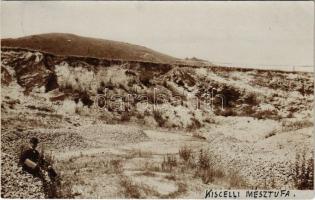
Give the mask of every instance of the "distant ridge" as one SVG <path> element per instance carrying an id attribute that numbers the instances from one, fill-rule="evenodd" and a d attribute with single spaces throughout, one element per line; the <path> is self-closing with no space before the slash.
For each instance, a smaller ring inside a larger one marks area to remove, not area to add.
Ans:
<path id="1" fill-rule="evenodd" d="M 1 39 L 1 46 L 6 47 L 26 48 L 29 49 L 42 51 L 50 53 L 57 55 L 68 56 L 81 56 L 101 58 L 112 59 L 130 60 L 143 61 L 153 62 L 170 63 L 174 63 L 179 61 L 180 59 L 164 54 L 158 52 L 142 46 L 121 42 L 109 40 L 94 38 L 80 36 L 72 34 L 62 33 L 48 33 L 46 34 L 41 34 L 28 36 L 17 38 L 9 38 Z"/>

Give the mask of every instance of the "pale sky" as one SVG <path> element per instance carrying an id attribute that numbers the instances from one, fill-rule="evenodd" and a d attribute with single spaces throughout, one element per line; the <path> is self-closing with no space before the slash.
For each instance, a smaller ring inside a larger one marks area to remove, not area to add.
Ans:
<path id="1" fill-rule="evenodd" d="M 305 2 L 167 2 L 54 2 L 28 1 L 30 2 L 1 2 L 1 38 L 26 36 L 34 34 L 54 32 L 71 33 L 80 35 L 120 41 L 141 45 L 179 58 L 196 57 L 219 63 L 229 63 L 253 65 L 313 65 L 314 25 L 314 3 L 310 1 Z"/>

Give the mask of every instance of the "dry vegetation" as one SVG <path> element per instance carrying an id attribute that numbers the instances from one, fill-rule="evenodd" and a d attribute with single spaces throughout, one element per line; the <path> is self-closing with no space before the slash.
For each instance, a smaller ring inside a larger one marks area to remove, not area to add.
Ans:
<path id="1" fill-rule="evenodd" d="M 301 154 L 297 154 L 296 156 L 296 160 L 295 162 L 293 178 L 295 187 L 300 190 L 313 190 L 314 188 L 314 162 L 313 153 L 312 153 L 310 158 L 306 158 L 306 153 L 305 151 Z"/>

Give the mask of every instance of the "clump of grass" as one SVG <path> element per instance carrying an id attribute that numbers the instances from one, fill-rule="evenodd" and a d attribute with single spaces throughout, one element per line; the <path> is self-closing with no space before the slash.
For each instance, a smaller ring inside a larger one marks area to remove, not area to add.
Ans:
<path id="1" fill-rule="evenodd" d="M 285 131 L 292 131 L 304 128 L 311 127 L 313 126 L 313 122 L 312 121 L 304 120 L 300 120 L 296 121 L 283 121 L 282 124 L 282 130 Z"/>
<path id="2" fill-rule="evenodd" d="M 276 135 L 277 131 L 278 130 L 274 130 L 270 132 L 265 136 L 265 140 L 266 139 L 275 135 Z"/>
<path id="3" fill-rule="evenodd" d="M 168 154 L 167 156 L 163 158 L 163 163 L 162 161 L 161 167 L 162 171 L 172 171 L 175 166 L 176 168 L 177 164 L 177 160 L 175 155 L 170 155 Z"/>
<path id="4" fill-rule="evenodd" d="M 192 155 L 192 149 L 187 147 L 188 146 L 185 146 L 180 149 L 179 150 L 179 157 L 185 161 L 186 162 L 187 162 L 191 159 Z"/>
<path id="5" fill-rule="evenodd" d="M 201 177 L 203 183 L 207 183 L 212 182 L 214 177 L 212 173 L 212 167 L 210 161 L 210 159 L 207 152 L 205 152 L 201 149 L 199 153 L 198 162 L 197 176 Z"/>
<path id="6" fill-rule="evenodd" d="M 137 175 L 147 176 L 151 177 L 155 177 L 156 175 L 156 174 L 150 171 L 143 171 L 145 172 L 137 173 Z"/>
<path id="7" fill-rule="evenodd" d="M 198 159 L 197 163 L 196 168 L 195 176 L 199 177 L 202 179 L 203 183 L 207 184 L 214 181 L 216 177 L 217 178 L 225 178 L 226 175 L 225 174 L 220 168 L 215 167 L 215 160 L 213 155 L 208 153 L 208 152 L 201 149 L 199 152 Z"/>
<path id="8" fill-rule="evenodd" d="M 256 112 L 253 116 L 257 118 L 258 119 L 264 119 L 277 118 L 278 114 L 278 111 L 276 110 L 262 110 L 260 111 L 256 111 Z"/>
<path id="9" fill-rule="evenodd" d="M 182 162 L 177 162 L 176 155 L 167 155 L 163 160 L 161 164 L 161 168 L 163 172 L 171 172 L 170 175 L 165 176 L 166 179 L 176 181 L 180 180 L 182 175 L 192 173 L 194 178 L 200 178 L 204 184 L 207 184 L 213 182 L 218 179 L 222 181 L 226 182 L 233 188 L 246 188 L 247 184 L 243 177 L 239 175 L 239 173 L 235 170 L 229 171 L 231 172 L 226 172 L 219 167 L 215 162 L 220 162 L 218 157 L 213 153 L 200 149 L 199 153 L 195 156 L 191 148 L 187 147 L 188 146 L 184 146 L 179 149 L 178 155 Z M 182 172 L 179 174 L 175 173 Z"/>
<path id="10" fill-rule="evenodd" d="M 60 198 L 65 199 L 74 198 L 77 194 L 73 192 L 72 188 L 73 186 L 73 181 L 60 178 L 54 182 L 46 183 L 44 185 L 44 189 L 46 197 L 47 198 Z"/>
<path id="11" fill-rule="evenodd" d="M 109 165 L 110 163 L 110 167 L 112 170 L 113 171 L 118 174 L 122 172 L 123 171 L 123 167 L 122 160 L 116 159 L 112 160 L 110 160 Z"/>
<path id="12" fill-rule="evenodd" d="M 192 135 L 194 137 L 202 140 L 206 140 L 207 139 L 198 132 L 193 132 Z"/>
<path id="13" fill-rule="evenodd" d="M 198 161 L 198 165 L 199 169 L 203 170 L 204 169 L 208 169 L 210 166 L 210 160 L 208 155 L 206 151 L 205 153 L 201 148 L 199 155 Z"/>
<path id="14" fill-rule="evenodd" d="M 228 174 L 228 180 L 230 188 L 239 189 L 246 188 L 247 184 L 247 183 L 238 172 L 239 171 L 233 170 L 231 170 Z"/>
<path id="15" fill-rule="evenodd" d="M 297 154 L 296 157 L 294 169 L 293 179 L 295 187 L 300 190 L 313 190 L 314 188 L 314 164 L 313 153 L 312 156 L 308 159 L 306 159 L 306 155 L 305 151 L 301 154 Z"/>
<path id="16" fill-rule="evenodd" d="M 130 121 L 131 116 L 129 112 L 125 111 L 127 112 L 123 112 L 121 115 L 121 120 L 122 122 L 126 122 Z"/>
<path id="17" fill-rule="evenodd" d="M 126 177 L 122 177 L 120 181 L 120 186 L 121 186 L 123 190 L 123 194 L 124 194 L 126 198 L 140 198 L 141 196 L 139 186 L 131 181 L 130 179 Z"/>
<path id="18" fill-rule="evenodd" d="M 57 176 L 48 180 L 48 177 L 47 177 L 43 174 L 41 178 L 43 185 L 44 191 L 46 198 L 74 198 L 76 194 L 74 194 L 72 190 L 73 184 L 73 182 L 68 179 L 64 179 L 66 178 L 59 175 L 61 174 L 57 174 Z M 45 152 L 45 147 L 43 144 L 41 147 L 40 157 L 42 158 L 40 163 L 42 170 L 43 170 L 47 171 L 48 167 L 48 166 L 52 166 L 52 168 L 55 162 L 55 158 L 52 154 L 52 153 L 49 154 Z"/>
<path id="19" fill-rule="evenodd" d="M 152 171 L 156 172 L 161 171 L 160 166 L 160 164 L 158 163 L 151 163 L 146 161 L 144 165 L 143 170 L 148 171 Z"/>
<path id="20" fill-rule="evenodd" d="M 125 158 L 130 159 L 137 158 L 135 157 L 144 158 L 148 158 L 152 157 L 152 153 L 151 151 L 147 151 L 139 149 L 132 149 L 125 157 Z"/>
<path id="21" fill-rule="evenodd" d="M 171 175 L 167 175 L 163 177 L 167 179 L 167 180 L 176 181 L 176 175 L 172 174 Z"/>

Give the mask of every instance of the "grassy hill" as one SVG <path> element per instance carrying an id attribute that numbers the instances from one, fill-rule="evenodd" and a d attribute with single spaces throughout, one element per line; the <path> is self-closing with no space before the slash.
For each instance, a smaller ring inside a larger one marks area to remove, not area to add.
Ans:
<path id="1" fill-rule="evenodd" d="M 91 57 L 112 59 L 133 60 L 154 62 L 169 63 L 173 63 L 180 59 L 166 55 L 142 46 L 121 42 L 109 40 L 85 37 L 80 36 L 72 34 L 58 33 L 50 33 L 46 34 L 33 35 L 19 38 L 10 38 L 2 39 L 1 43 L 3 47 L 14 47 L 27 48 L 29 49 L 43 51 L 57 55 L 70 56 L 70 55 Z"/>

